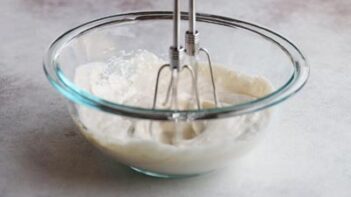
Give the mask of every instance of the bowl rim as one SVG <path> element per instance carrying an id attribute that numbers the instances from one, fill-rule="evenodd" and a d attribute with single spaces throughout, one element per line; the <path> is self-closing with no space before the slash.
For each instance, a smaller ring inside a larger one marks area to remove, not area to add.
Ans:
<path id="1" fill-rule="evenodd" d="M 141 12 L 131 12 L 114 15 L 101 18 L 85 23 L 65 32 L 60 36 L 51 44 L 44 57 L 43 64 L 44 71 L 49 81 L 53 86 L 56 89 L 67 98 L 73 102 L 98 109 L 107 112 L 128 117 L 155 120 L 201 120 L 222 118 L 241 115 L 254 112 L 268 108 L 277 104 L 287 99 L 299 91 L 306 83 L 309 77 L 310 69 L 302 52 L 291 42 L 279 34 L 272 31 L 266 28 L 249 22 L 217 15 L 197 13 L 197 21 L 236 28 L 241 28 L 257 34 L 277 45 L 290 59 L 294 69 L 292 76 L 285 84 L 266 96 L 248 102 L 217 108 L 194 110 L 180 110 L 158 109 L 151 109 L 124 105 L 108 101 L 91 94 L 73 84 L 63 73 L 60 68 L 59 64 L 55 61 L 59 54 L 66 44 L 76 37 L 86 32 L 99 27 L 113 23 L 119 22 L 123 23 L 136 21 L 153 20 L 171 20 L 173 12 L 169 11 L 143 11 Z M 181 12 L 182 20 L 187 20 L 187 12 Z"/>

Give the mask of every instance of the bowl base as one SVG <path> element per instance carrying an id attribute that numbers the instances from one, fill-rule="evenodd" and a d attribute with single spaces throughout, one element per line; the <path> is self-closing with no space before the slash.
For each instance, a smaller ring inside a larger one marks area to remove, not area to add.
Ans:
<path id="1" fill-rule="evenodd" d="M 129 166 L 131 169 L 135 171 L 144 175 L 159 178 L 169 179 L 182 178 L 186 178 L 198 176 L 207 173 L 190 174 L 179 175 L 171 174 L 166 174 L 154 172 L 149 171 L 135 167 L 131 166 Z"/>

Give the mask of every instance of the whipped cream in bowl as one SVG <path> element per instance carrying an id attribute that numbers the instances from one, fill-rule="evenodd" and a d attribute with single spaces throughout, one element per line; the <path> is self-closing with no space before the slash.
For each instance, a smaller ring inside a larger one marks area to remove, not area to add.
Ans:
<path id="1" fill-rule="evenodd" d="M 305 83 L 308 77 L 309 70 L 300 51 L 286 39 L 264 28 L 248 23 L 218 16 L 199 15 L 199 26 L 204 34 L 204 40 L 214 56 L 213 70 L 220 108 L 214 104 L 208 65 L 200 62 L 196 70 L 201 109 L 194 108 L 194 100 L 191 85 L 191 77 L 185 73 L 179 76 L 178 93 L 179 110 L 169 110 L 161 104 L 166 94 L 170 76 L 166 74 L 161 76 L 159 88 L 159 103 L 156 109 L 152 109 L 155 82 L 158 69 L 169 60 L 162 52 L 167 51 L 167 33 L 172 13 L 159 12 L 155 11 L 125 14 L 108 17 L 87 23 L 66 33 L 53 43 L 48 52 L 44 61 L 44 69 L 49 80 L 57 90 L 70 100 L 69 107 L 71 115 L 85 138 L 98 148 L 118 161 L 142 173 L 159 177 L 174 177 L 196 175 L 215 170 L 237 160 L 254 148 L 261 139 L 271 122 L 274 111 L 271 107 L 295 94 Z M 217 39 L 212 37 L 215 30 Z"/>

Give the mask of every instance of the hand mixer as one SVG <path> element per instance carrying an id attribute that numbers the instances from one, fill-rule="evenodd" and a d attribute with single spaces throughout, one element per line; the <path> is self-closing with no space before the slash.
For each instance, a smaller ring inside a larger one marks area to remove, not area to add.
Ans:
<path id="1" fill-rule="evenodd" d="M 195 0 L 189 0 L 189 11 L 188 16 L 189 24 L 189 28 L 185 35 L 185 49 L 181 46 L 179 41 L 180 31 L 180 17 L 181 17 L 179 4 L 179 0 L 174 0 L 173 27 L 173 44 L 169 50 L 170 60 L 169 64 L 162 65 L 158 71 L 157 75 L 155 88 L 154 97 L 152 108 L 155 109 L 157 104 L 158 91 L 159 85 L 160 77 L 163 71 L 167 69 L 171 72 L 171 78 L 167 89 L 165 101 L 163 103 L 164 106 L 168 106 L 169 109 L 175 110 L 179 110 L 178 101 L 178 86 L 179 76 L 182 71 L 187 70 L 189 71 L 192 79 L 192 89 L 195 99 L 197 109 L 200 110 L 201 108 L 201 102 L 199 97 L 198 84 L 198 57 L 200 52 L 203 52 L 207 57 L 212 85 L 214 103 L 217 108 L 219 104 L 217 96 L 215 83 L 211 60 L 210 55 L 207 49 L 200 47 L 199 37 L 199 33 L 196 29 L 196 8 Z M 184 52 L 189 58 L 189 65 L 183 64 L 184 60 Z"/>

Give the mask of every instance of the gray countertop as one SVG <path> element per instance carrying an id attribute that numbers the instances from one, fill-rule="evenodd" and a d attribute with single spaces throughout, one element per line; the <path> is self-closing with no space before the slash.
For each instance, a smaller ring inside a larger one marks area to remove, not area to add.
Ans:
<path id="1" fill-rule="evenodd" d="M 150 0 L 0 0 L 0 7 L 0 161 L 0 197 L 24 196 L 28 197 L 65 196 L 178 196 L 267 196 L 271 197 L 280 196 L 312 197 L 331 196 L 345 197 L 351 195 L 351 30 L 351 1 L 347 0 L 324 1 L 320 0 L 262 0 L 258 1 L 220 0 L 201 0 L 200 11 L 234 17 L 257 23 L 279 32 L 295 42 L 306 54 L 312 69 L 310 80 L 305 88 L 296 96 L 279 106 L 281 111 L 280 124 L 275 125 L 263 143 L 236 165 L 207 175 L 186 179 L 163 180 L 140 175 L 106 157 L 79 135 L 65 107 L 65 100 L 50 86 L 43 73 L 41 62 L 44 51 L 53 39 L 66 30 L 86 21 L 120 12 L 135 10 L 171 9 L 171 1 Z"/>

